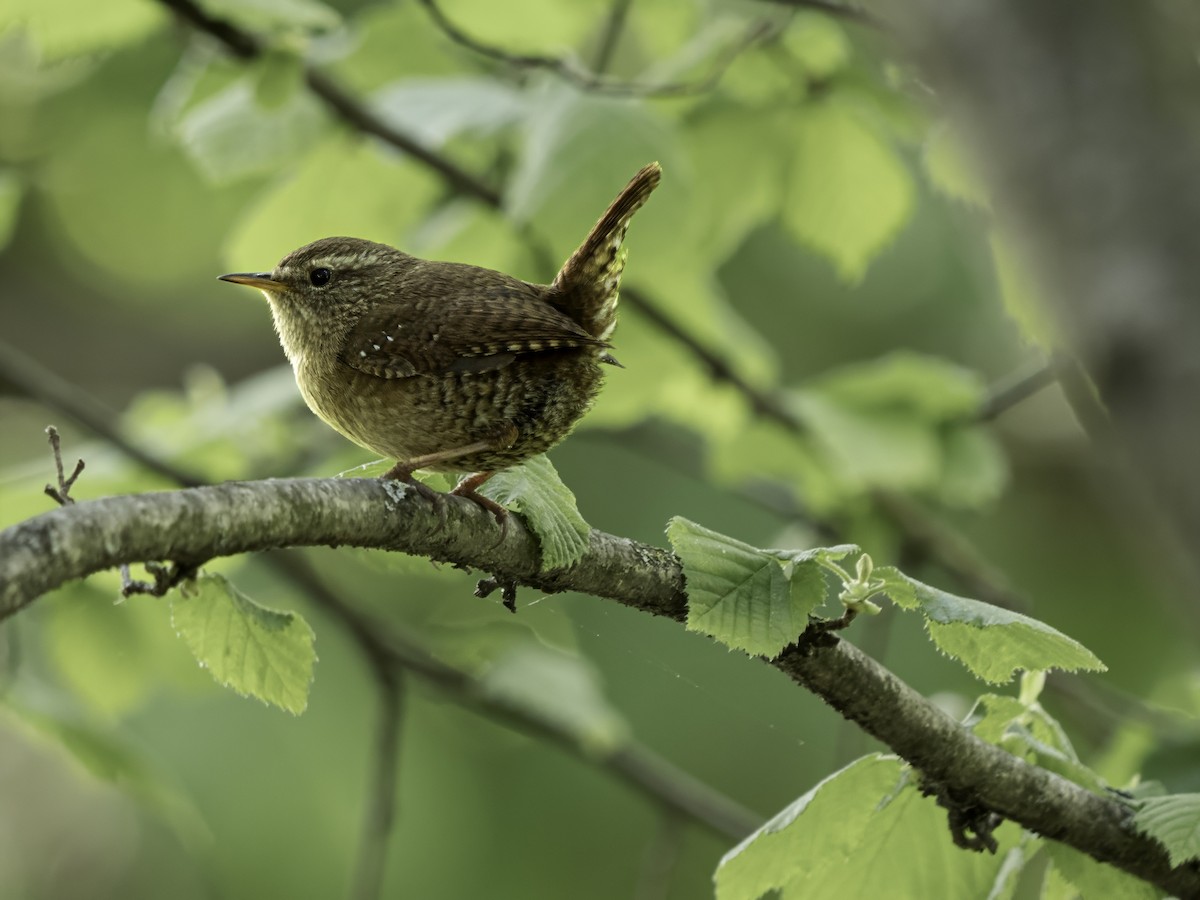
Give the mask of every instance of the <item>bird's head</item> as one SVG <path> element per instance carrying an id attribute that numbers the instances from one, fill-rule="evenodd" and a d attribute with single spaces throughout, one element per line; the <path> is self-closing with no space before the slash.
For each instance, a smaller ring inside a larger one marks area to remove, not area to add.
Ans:
<path id="1" fill-rule="evenodd" d="M 391 292 L 415 258 L 384 244 L 350 237 L 329 237 L 310 243 L 286 255 L 270 273 L 235 273 L 219 276 L 221 280 L 260 289 L 270 303 L 274 320 L 286 353 L 293 362 L 325 344 L 337 346 L 365 311 Z"/>

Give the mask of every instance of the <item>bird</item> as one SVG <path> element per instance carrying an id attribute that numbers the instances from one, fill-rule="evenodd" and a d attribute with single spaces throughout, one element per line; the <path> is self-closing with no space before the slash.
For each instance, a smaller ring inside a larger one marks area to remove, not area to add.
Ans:
<path id="1" fill-rule="evenodd" d="M 461 263 L 425 260 L 384 244 L 353 237 L 324 237 L 287 254 L 271 272 L 225 274 L 220 280 L 259 289 L 268 301 L 276 331 L 304 401 L 317 416 L 353 442 L 396 462 L 381 478 L 398 480 L 437 500 L 442 496 L 414 478 L 416 470 L 465 473 L 450 493 L 474 501 L 504 526 L 508 511 L 478 490 L 495 473 L 546 451 L 566 437 L 594 402 L 603 380 L 602 364 L 618 365 L 609 342 L 616 325 L 619 289 L 627 252 L 624 243 L 630 221 L 661 181 L 661 165 L 651 162 L 632 177 L 549 284 L 534 284 L 498 271 Z"/>

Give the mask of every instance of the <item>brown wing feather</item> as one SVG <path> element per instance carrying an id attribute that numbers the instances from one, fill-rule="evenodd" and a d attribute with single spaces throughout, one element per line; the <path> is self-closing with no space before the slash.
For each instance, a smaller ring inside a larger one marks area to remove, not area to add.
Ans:
<path id="1" fill-rule="evenodd" d="M 348 365 L 378 377 L 393 378 L 440 374 L 456 371 L 475 372 L 506 366 L 521 354 L 605 345 L 541 299 L 540 289 L 497 272 L 466 266 L 432 263 L 397 287 L 395 300 L 379 303 L 359 320 L 343 347 L 342 359 Z"/>

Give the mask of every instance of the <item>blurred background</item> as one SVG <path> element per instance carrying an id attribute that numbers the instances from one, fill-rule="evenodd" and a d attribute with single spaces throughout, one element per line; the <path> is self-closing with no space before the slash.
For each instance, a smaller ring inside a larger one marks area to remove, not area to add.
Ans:
<path id="1" fill-rule="evenodd" d="M 1194 736 L 1170 711 L 1196 711 L 1196 617 L 1181 610 L 1152 553 L 1105 503 L 1107 477 L 1057 386 L 997 409 L 988 400 L 1042 367 L 1054 338 L 947 127 L 928 111 L 926 93 L 869 21 L 765 2 L 523 0 L 203 2 L 3 0 L 0 10 L 0 527 L 52 508 L 41 490 L 54 471 L 43 428 L 58 425 L 67 461 L 86 459 L 76 498 L 175 487 L 80 422 L 78 408 L 174 470 L 205 481 L 340 473 L 371 461 L 303 409 L 260 297 L 214 280 L 222 272 L 270 269 L 285 252 L 324 235 L 349 234 L 545 282 L 624 183 L 646 161 L 661 160 L 665 181 L 630 228 L 626 299 L 614 347 L 622 363 L 576 434 L 549 455 L 592 527 L 658 545 L 676 514 L 765 548 L 850 542 L 947 591 L 1017 606 L 1086 644 L 1110 670 L 1066 679 L 1044 699 L 1090 763 L 1118 785 L 1140 771 L 1176 790 L 1198 789 Z M 768 817 L 873 744 L 774 670 L 678 627 L 591 597 L 519 592 L 517 616 L 472 595 L 472 576 L 379 552 L 314 550 L 305 553 L 325 589 L 393 624 L 434 658 L 484 680 L 513 665 L 512 702 L 560 723 L 556 741 L 496 721 L 457 690 L 405 675 L 395 824 L 385 871 L 388 894 L 427 898 L 692 897 L 708 895 L 713 868 L 737 837 L 669 810 L 613 772 L 609 754 L 635 746 L 722 795 L 750 819 Z M 370 780 L 380 685 L 341 617 L 258 559 L 241 557 L 212 564 L 261 604 L 301 611 L 316 631 L 319 662 L 307 711 L 297 718 L 217 687 L 173 633 L 166 601 L 142 596 L 119 603 L 116 572 L 66 587 L 4 624 L 0 747 L 0 896 L 30 898 L 340 896 L 350 882 Z M 929 645 L 917 620 L 890 609 L 847 635 L 911 684 L 961 715 L 984 687 Z M 496 202 L 329 111 L 304 66 L 319 66 L 370 114 L 498 191 Z M 260 37 L 238 55 L 200 25 L 204 15 Z M 753 398 L 772 397 L 782 414 L 763 414 Z"/>

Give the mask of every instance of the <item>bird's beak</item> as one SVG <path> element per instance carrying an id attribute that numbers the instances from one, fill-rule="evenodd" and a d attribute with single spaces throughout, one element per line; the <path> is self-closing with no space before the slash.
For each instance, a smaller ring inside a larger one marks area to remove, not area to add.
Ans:
<path id="1" fill-rule="evenodd" d="M 272 293 L 277 293 L 284 290 L 284 285 L 280 282 L 273 280 L 270 273 L 235 273 L 218 276 L 220 280 L 248 286 Z"/>

